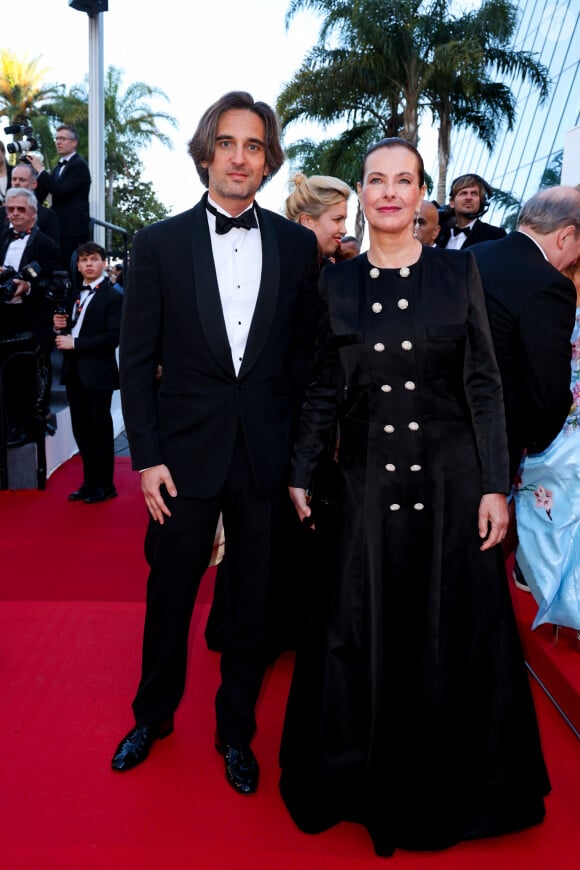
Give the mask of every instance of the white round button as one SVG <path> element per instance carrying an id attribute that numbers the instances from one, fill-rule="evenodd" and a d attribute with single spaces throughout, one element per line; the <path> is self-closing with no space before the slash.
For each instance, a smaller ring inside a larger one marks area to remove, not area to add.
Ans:
<path id="1" fill-rule="evenodd" d="M 377 352 L 381 352 L 385 350 L 385 347 L 383 343 L 382 343 L 379 342 L 374 345 L 374 350 Z"/>
<path id="2" fill-rule="evenodd" d="M 404 340 L 401 345 L 402 349 L 407 351 L 411 350 L 413 346 L 411 341 L 407 340 Z"/>
<path id="3" fill-rule="evenodd" d="M 373 313 L 377 314 L 381 312 L 383 307 L 381 303 L 380 302 L 377 302 L 373 303 L 372 308 Z"/>
<path id="4" fill-rule="evenodd" d="M 414 464 L 410 466 L 410 470 L 413 472 L 417 472 L 421 470 L 421 465 L 417 464 Z"/>
<path id="5" fill-rule="evenodd" d="M 414 421 L 411 421 L 408 425 L 409 430 L 413 431 L 417 431 L 420 428 L 418 423 Z"/>
<path id="6" fill-rule="evenodd" d="M 424 504 L 419 502 L 417 503 L 415 503 L 413 507 L 414 507 L 415 510 L 419 511 L 424 509 Z"/>
<path id="7" fill-rule="evenodd" d="M 412 381 L 409 381 L 405 382 L 404 387 L 406 390 L 411 391 L 415 390 L 415 383 Z"/>
<path id="8" fill-rule="evenodd" d="M 390 385 L 386 384 L 385 384 L 381 386 L 381 390 L 386 393 L 391 392 L 392 388 Z"/>
<path id="9" fill-rule="evenodd" d="M 400 505 L 396 503 L 394 503 L 390 505 L 389 508 L 391 511 L 396 511 L 400 510 Z"/>
<path id="10" fill-rule="evenodd" d="M 370 269 L 369 274 L 372 279 L 374 279 L 378 278 L 380 273 L 378 268 L 374 267 Z"/>
<path id="11" fill-rule="evenodd" d="M 396 466 L 394 464 L 390 463 L 389 463 L 385 465 L 385 469 L 389 472 L 392 472 L 396 470 Z"/>
<path id="12" fill-rule="evenodd" d="M 404 298 L 402 298 L 398 300 L 397 304 L 399 309 L 404 310 L 408 308 L 409 304 L 408 300 Z"/>
<path id="13" fill-rule="evenodd" d="M 393 433 L 395 429 L 394 425 L 388 424 L 384 426 L 384 431 L 387 433 Z"/>

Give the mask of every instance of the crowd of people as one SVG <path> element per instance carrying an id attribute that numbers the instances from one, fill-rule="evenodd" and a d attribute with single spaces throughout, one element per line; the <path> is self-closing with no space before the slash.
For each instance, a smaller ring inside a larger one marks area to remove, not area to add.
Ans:
<path id="1" fill-rule="evenodd" d="M 251 795 L 259 786 L 259 764 L 252 749 L 258 697 L 268 665 L 284 643 L 297 651 L 280 749 L 280 796 L 300 829 L 315 834 L 346 820 L 366 826 L 377 855 L 390 856 L 397 849 L 443 849 L 461 841 L 515 831 L 541 823 L 550 786 L 506 575 L 504 543 L 514 502 L 520 538 L 516 564 L 520 583 L 543 597 L 538 620 L 579 627 L 577 449 L 579 391 L 580 189 L 554 186 L 526 201 L 512 234 L 483 221 L 493 191 L 477 173 L 456 178 L 445 206 L 426 201 L 425 169 L 419 151 L 402 138 L 386 138 L 370 146 L 362 162 L 356 195 L 365 221 L 369 247 L 346 233 L 351 186 L 333 176 L 294 174 L 282 214 L 260 207 L 255 196 L 284 163 L 277 118 L 272 108 L 241 90 L 225 94 L 205 111 L 188 146 L 205 193 L 192 209 L 136 233 L 127 277 L 107 274 L 104 249 L 74 235 L 64 215 L 67 179 L 79 178 L 78 196 L 89 183 L 72 128 L 59 128 L 55 142 L 65 164 L 49 175 L 36 157 L 18 174 L 20 189 L 5 189 L 9 232 L 29 209 L 37 234 L 57 244 L 37 227 L 36 188 L 51 195 L 59 222 L 61 253 L 83 276 L 82 292 L 52 319 L 85 478 L 69 499 L 94 504 L 114 497 L 110 402 L 119 383 L 127 438 L 149 515 L 144 547 L 149 569 L 140 679 L 132 705 L 134 724 L 115 749 L 111 768 L 122 774 L 145 762 L 155 742 L 169 736 L 186 686 L 189 626 L 200 582 L 211 559 L 217 525 L 223 523 L 226 554 L 218 572 L 208 645 L 220 651 L 220 683 L 215 700 L 215 749 L 223 756 L 226 781 L 239 795 Z M 32 296 L 30 283 L 22 279 L 14 309 Z M 80 233 L 84 210 L 73 226 Z"/>

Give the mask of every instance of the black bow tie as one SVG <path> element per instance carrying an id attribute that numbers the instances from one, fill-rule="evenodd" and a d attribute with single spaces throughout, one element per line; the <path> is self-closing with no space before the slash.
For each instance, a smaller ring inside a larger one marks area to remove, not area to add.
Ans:
<path id="1" fill-rule="evenodd" d="M 456 236 L 460 234 L 460 233 L 464 233 L 466 237 L 470 234 L 471 230 L 471 226 L 467 226 L 462 228 L 457 226 L 453 226 L 452 229 L 453 235 Z"/>
<path id="2" fill-rule="evenodd" d="M 216 234 L 226 234 L 233 228 L 241 228 L 246 229 L 257 228 L 257 222 L 254 209 L 249 209 L 237 217 L 231 217 L 222 213 L 217 211 L 211 204 L 206 203 L 206 207 L 209 212 L 215 216 L 216 220 Z"/>
<path id="3" fill-rule="evenodd" d="M 11 239 L 13 240 L 26 238 L 25 237 L 30 234 L 30 230 L 28 231 L 18 231 L 13 228 L 11 228 Z"/>

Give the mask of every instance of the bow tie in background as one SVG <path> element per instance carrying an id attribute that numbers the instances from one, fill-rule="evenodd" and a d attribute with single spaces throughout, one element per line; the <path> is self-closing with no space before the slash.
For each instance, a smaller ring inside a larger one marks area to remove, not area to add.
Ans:
<path id="1" fill-rule="evenodd" d="M 13 240 L 26 238 L 25 237 L 30 234 L 30 230 L 28 231 L 18 231 L 12 228 L 11 229 L 11 239 Z"/>
<path id="2" fill-rule="evenodd" d="M 460 234 L 460 233 L 464 233 L 466 237 L 469 236 L 472 227 L 468 226 L 461 228 L 457 226 L 453 226 L 452 229 L 453 235 L 456 236 Z"/>
<path id="3" fill-rule="evenodd" d="M 206 207 L 209 212 L 215 216 L 216 220 L 216 234 L 226 234 L 233 228 L 241 228 L 246 229 L 257 228 L 257 221 L 253 208 L 248 210 L 239 216 L 234 218 L 217 211 L 212 205 L 206 202 Z"/>

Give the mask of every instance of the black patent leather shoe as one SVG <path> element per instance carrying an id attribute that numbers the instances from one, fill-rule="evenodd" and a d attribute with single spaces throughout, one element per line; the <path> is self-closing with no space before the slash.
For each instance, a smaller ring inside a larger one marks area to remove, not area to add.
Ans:
<path id="1" fill-rule="evenodd" d="M 245 795 L 254 794 L 257 789 L 259 774 L 259 767 L 256 759 L 250 747 L 235 747 L 229 744 L 223 744 L 216 739 L 216 749 L 224 757 L 226 781 L 239 793 Z"/>
<path id="2" fill-rule="evenodd" d="M 92 490 L 83 483 L 79 488 L 79 489 L 73 492 L 68 495 L 68 501 L 82 501 L 86 498 L 91 495 Z"/>
<path id="3" fill-rule="evenodd" d="M 112 769 L 121 772 L 128 771 L 140 764 L 146 759 L 155 740 L 163 739 L 171 734 L 174 729 L 174 721 L 171 717 L 155 725 L 141 724 L 137 723 L 119 744 L 112 760 Z"/>
<path id="4" fill-rule="evenodd" d="M 100 486 L 96 488 L 84 498 L 85 504 L 94 504 L 103 502 L 117 496 L 117 492 L 114 486 L 104 488 Z"/>

